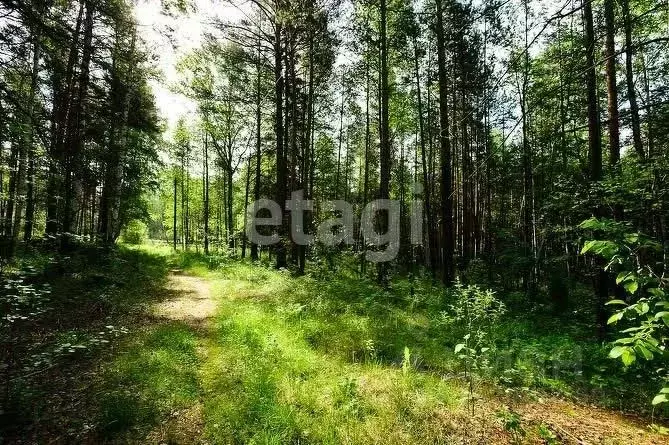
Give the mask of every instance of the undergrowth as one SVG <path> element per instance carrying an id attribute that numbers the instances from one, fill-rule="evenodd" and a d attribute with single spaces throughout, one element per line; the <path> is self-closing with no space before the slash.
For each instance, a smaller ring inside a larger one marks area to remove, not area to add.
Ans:
<path id="1" fill-rule="evenodd" d="M 42 310 L 13 327 L 13 344 L 4 417 L 6 437 L 31 437 L 38 441 L 56 434 L 71 441 L 145 442 L 188 443 L 195 435 L 210 443 L 379 443 L 447 443 L 467 437 L 516 437 L 507 425 L 518 423 L 525 439 L 552 437 L 549 425 L 526 425 L 512 409 L 515 404 L 553 394 L 615 408 L 642 411 L 656 388 L 650 375 L 640 367 L 623 371 L 607 357 L 607 348 L 594 340 L 587 326 L 536 306 L 523 308 L 514 307 L 513 296 L 492 293 L 463 285 L 448 291 L 428 277 L 395 277 L 386 291 L 343 260 L 338 268 L 313 267 L 303 276 L 218 255 L 205 256 L 196 252 L 172 254 L 168 248 L 141 246 L 111 250 L 83 249 L 67 258 L 34 253 L 5 269 L 4 276 L 23 277 L 37 290 L 49 285 Z M 217 316 L 204 325 L 154 320 L 150 315 L 152 304 L 175 296 L 165 284 L 169 270 L 205 278 L 218 307 Z M 469 334 L 453 307 L 466 293 L 471 298 L 479 294 L 504 302 L 508 309 L 486 327 L 485 343 L 475 347 L 477 357 L 485 351 L 485 361 L 462 361 L 463 339 Z M 484 412 L 467 415 L 466 406 L 479 400 Z M 474 371 L 479 383 L 469 389 L 466 383 Z M 177 422 L 185 416 L 192 432 Z"/>

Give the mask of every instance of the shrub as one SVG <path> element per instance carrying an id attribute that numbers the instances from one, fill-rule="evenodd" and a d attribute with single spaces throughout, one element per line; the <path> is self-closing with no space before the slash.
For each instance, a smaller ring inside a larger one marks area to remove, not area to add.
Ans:
<path id="1" fill-rule="evenodd" d="M 130 222 L 126 228 L 123 231 L 121 238 L 122 242 L 127 244 L 136 245 L 142 244 L 146 240 L 147 232 L 147 226 L 142 222 L 138 220 L 135 220 Z"/>

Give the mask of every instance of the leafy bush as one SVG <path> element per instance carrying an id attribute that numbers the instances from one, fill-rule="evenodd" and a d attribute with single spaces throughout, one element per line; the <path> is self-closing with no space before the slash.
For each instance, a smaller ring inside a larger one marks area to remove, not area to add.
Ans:
<path id="1" fill-rule="evenodd" d="M 612 220 L 592 218 L 582 223 L 580 227 L 597 233 L 601 239 L 586 241 L 581 254 L 592 253 L 607 260 L 605 269 L 617 275 L 616 284 L 623 287 L 627 293 L 626 300 L 616 299 L 609 301 L 606 305 L 620 307 L 608 320 L 609 326 L 624 322 L 628 327 L 620 332 L 623 336 L 615 341 L 609 355 L 612 359 L 620 359 L 625 367 L 633 365 L 639 358 L 657 363 L 656 372 L 661 375 L 665 383 L 659 394 L 652 400 L 653 406 L 669 402 L 669 373 L 667 369 L 667 356 L 666 349 L 669 344 L 669 297 L 662 271 L 656 271 L 657 263 L 651 259 L 662 252 L 662 245 L 642 234 L 633 232 L 627 225 Z"/>
<path id="2" fill-rule="evenodd" d="M 139 245 L 143 243 L 146 239 L 147 235 L 147 226 L 142 222 L 138 220 L 135 220 L 130 222 L 123 232 L 121 238 L 122 242 L 128 244 L 135 245 Z"/>

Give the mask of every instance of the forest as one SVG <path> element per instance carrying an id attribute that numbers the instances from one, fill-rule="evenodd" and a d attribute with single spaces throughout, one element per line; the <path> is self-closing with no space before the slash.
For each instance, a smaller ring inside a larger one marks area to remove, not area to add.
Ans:
<path id="1" fill-rule="evenodd" d="M 657 444 L 669 442 L 669 5 L 659 0 L 0 0 L 0 444 L 82 443 L 219 444 Z"/>

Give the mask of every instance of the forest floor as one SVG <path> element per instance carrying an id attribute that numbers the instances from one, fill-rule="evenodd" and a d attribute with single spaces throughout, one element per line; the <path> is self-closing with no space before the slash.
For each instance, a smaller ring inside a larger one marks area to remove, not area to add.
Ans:
<path id="1" fill-rule="evenodd" d="M 366 302 L 353 302 L 354 288 L 340 282 L 338 295 L 332 295 L 332 288 L 263 267 L 231 260 L 215 267 L 199 262 L 170 260 L 162 297 L 143 307 L 142 321 L 109 353 L 97 359 L 88 372 L 71 368 L 75 380 L 87 382 L 72 403 L 66 401 L 61 405 L 58 423 L 68 426 L 67 433 L 51 437 L 53 443 L 101 443 L 201 444 L 246 443 L 273 444 L 298 443 L 367 443 L 390 444 L 482 443 L 649 444 L 667 443 L 666 437 L 650 432 L 648 420 L 542 393 L 530 391 L 503 391 L 489 383 L 476 381 L 473 414 L 467 385 L 461 375 L 435 371 L 429 364 L 430 336 L 425 313 L 415 308 L 384 307 L 381 315 Z M 390 358 L 382 339 L 390 337 L 389 343 L 406 344 L 404 360 Z"/>
<path id="2" fill-rule="evenodd" d="M 280 313 L 299 309 L 274 306 L 276 296 L 268 294 L 253 276 L 200 277 L 184 275 L 182 271 L 172 271 L 169 282 L 175 296 L 155 306 L 155 313 L 169 321 L 161 329 L 170 329 L 171 323 L 183 323 L 192 332 L 199 369 L 195 373 L 199 395 L 192 405 L 175 409 L 140 442 L 149 443 L 230 443 L 240 441 L 258 443 L 476 443 L 537 443 L 612 444 L 657 444 L 667 439 L 650 432 L 642 419 L 553 397 L 510 401 L 482 388 L 472 419 L 468 412 L 464 382 L 422 374 L 418 369 L 403 373 L 401 368 L 372 362 L 347 363 L 316 353 L 285 320 Z M 509 411 L 510 403 L 518 417 L 518 428 L 503 413 Z M 161 354 L 161 345 L 150 354 Z"/>

